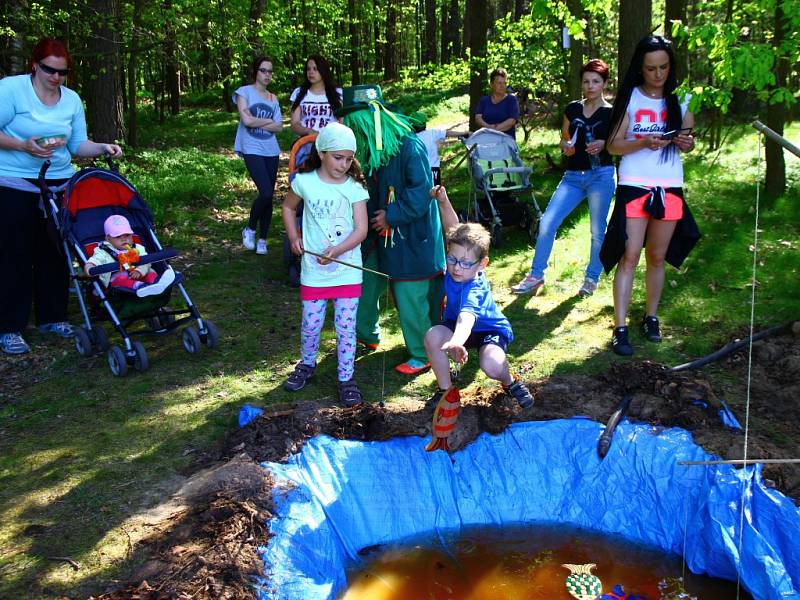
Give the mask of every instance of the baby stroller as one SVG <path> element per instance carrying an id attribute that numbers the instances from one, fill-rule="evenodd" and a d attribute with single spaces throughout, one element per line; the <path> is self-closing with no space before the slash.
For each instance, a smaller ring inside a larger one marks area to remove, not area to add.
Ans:
<path id="1" fill-rule="evenodd" d="M 471 177 L 471 192 L 465 220 L 484 224 L 489 229 L 493 246 L 498 247 L 502 245 L 502 228 L 504 224 L 517 223 L 529 233 L 531 239 L 535 244 L 542 214 L 535 197 L 529 177 L 533 170 L 522 162 L 515 140 L 507 134 L 483 127 L 462 140 L 467 149 L 468 163 Z M 530 201 L 522 201 L 522 197 L 530 194 Z"/>
<path id="2" fill-rule="evenodd" d="M 155 234 L 151 212 L 135 188 L 117 172 L 113 163 L 108 159 L 109 170 L 97 168 L 86 168 L 75 174 L 67 183 L 61 208 L 57 206 L 56 195 L 48 190 L 44 180 L 47 163 L 40 174 L 40 186 L 58 228 L 71 279 L 83 317 L 83 326 L 75 328 L 75 347 L 82 356 L 91 356 L 95 350 L 106 352 L 110 370 L 114 376 L 125 376 L 130 366 L 144 372 L 149 366 L 147 354 L 142 344 L 132 337 L 149 334 L 163 335 L 187 323 L 191 324 L 182 331 L 184 349 L 191 354 L 199 352 L 203 344 L 211 348 L 216 347 L 220 338 L 213 322 L 203 319 L 184 288 L 182 275 L 177 272 L 171 285 L 158 295 L 141 298 L 132 290 L 104 286 L 96 275 L 120 270 L 117 264 L 97 266 L 91 270 L 91 278 L 84 274 L 84 266 L 99 242 L 105 240 L 103 224 L 108 215 L 119 214 L 127 218 L 134 233 L 134 242 L 144 246 L 148 254 L 141 257 L 138 264 L 150 264 L 159 276 L 169 267 L 168 260 L 179 255 L 176 250 L 162 247 Z M 102 321 L 110 321 L 122 338 L 122 346 L 110 345 Z M 179 290 L 187 308 L 175 309 L 167 307 L 174 288 Z M 129 327 L 140 323 L 145 324 L 138 329 Z"/>
<path id="3" fill-rule="evenodd" d="M 313 133 L 298 138 L 293 144 L 290 153 L 288 168 L 289 174 L 289 183 L 290 185 L 298 169 L 309 156 L 313 147 L 317 134 Z M 300 283 L 301 257 L 294 254 L 291 250 L 288 235 L 284 234 L 283 239 L 283 254 L 284 264 L 287 269 L 289 284 L 293 287 L 298 287 Z M 302 200 L 296 211 L 298 229 L 300 229 L 302 223 L 303 205 Z"/>

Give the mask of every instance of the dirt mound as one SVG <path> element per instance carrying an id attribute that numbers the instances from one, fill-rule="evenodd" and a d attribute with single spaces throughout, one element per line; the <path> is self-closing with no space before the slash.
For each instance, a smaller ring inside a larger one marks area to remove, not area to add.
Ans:
<path id="1" fill-rule="evenodd" d="M 267 541 L 266 520 L 272 515 L 270 475 L 257 464 L 263 461 L 284 462 L 314 436 L 323 434 L 339 439 L 379 441 L 399 436 L 424 436 L 429 433 L 432 408 L 421 401 L 407 400 L 384 407 L 369 405 L 346 409 L 304 400 L 290 406 L 273 406 L 244 428 L 232 432 L 215 453 L 222 466 L 203 472 L 199 479 L 183 487 L 188 507 L 168 520 L 163 532 L 146 542 L 150 560 L 129 579 L 135 583 L 119 591 L 99 596 L 98 600 L 189 598 L 248 598 L 252 595 L 248 582 L 262 568 L 255 549 Z M 627 418 L 660 427 L 681 427 L 693 433 L 694 441 L 710 452 L 726 459 L 742 459 L 744 432 L 724 426 L 719 413 L 725 404 L 744 426 L 747 401 L 747 355 L 741 351 L 716 364 L 716 386 L 701 373 L 691 371 L 675 372 L 652 362 L 620 362 L 598 376 L 564 375 L 528 384 L 536 399 L 534 407 L 523 411 L 496 386 L 483 388 L 473 385 L 462 391 L 462 409 L 457 428 L 450 441 L 453 451 L 465 446 L 482 433 L 499 434 L 513 422 L 569 418 L 580 415 L 605 423 L 627 394 L 631 396 Z M 795 419 L 800 405 L 800 347 L 797 337 L 789 334 L 755 344 L 749 400 L 750 413 L 749 458 L 797 458 L 800 454 L 800 427 Z M 768 483 L 796 500 L 800 499 L 800 467 L 796 465 L 767 465 L 763 472 Z"/>

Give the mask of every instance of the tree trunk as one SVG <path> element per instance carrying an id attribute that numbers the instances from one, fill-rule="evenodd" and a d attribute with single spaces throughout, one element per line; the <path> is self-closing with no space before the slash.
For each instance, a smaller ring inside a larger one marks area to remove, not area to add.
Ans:
<path id="1" fill-rule="evenodd" d="M 566 106 L 566 102 L 581 98 L 581 89 L 580 70 L 584 63 L 584 44 L 570 35 L 570 44 L 568 64 L 568 70 L 565 89 L 566 95 L 565 102 L 562 103 L 562 108 Z M 581 0 L 567 0 L 567 6 L 570 13 L 577 19 L 585 18 L 584 10 L 582 5 Z"/>
<path id="2" fill-rule="evenodd" d="M 23 73 L 26 68 L 25 36 L 27 29 L 27 20 L 25 16 L 29 13 L 28 0 L 12 0 L 0 2 L 2 14 L 7 16 L 10 35 L 0 35 L 0 43 L 2 47 L 2 61 L 0 65 L 0 76 L 14 75 Z"/>
<path id="3" fill-rule="evenodd" d="M 664 35 L 673 40 L 672 31 L 672 21 L 679 21 L 686 25 L 686 0 L 666 0 L 665 5 L 665 14 Z M 676 75 L 679 82 L 688 76 L 688 52 L 686 48 L 685 42 L 675 43 L 676 65 Z"/>
<path id="4" fill-rule="evenodd" d="M 461 13 L 459 5 L 459 0 L 450 0 L 450 9 L 449 26 L 447 36 L 451 45 L 450 58 L 459 58 L 463 57 L 460 32 L 462 28 L 463 24 Z"/>
<path id="5" fill-rule="evenodd" d="M 250 7 L 249 25 L 248 32 L 248 42 L 254 56 L 263 52 L 263 44 L 260 40 L 258 33 L 259 27 L 259 22 L 261 21 L 265 8 L 266 0 L 251 0 Z"/>
<path id="6" fill-rule="evenodd" d="M 89 0 L 86 22 L 91 24 L 87 48 L 87 82 L 85 98 L 87 105 L 87 121 L 94 140 L 102 142 L 110 142 L 124 139 L 124 132 L 120 78 L 120 63 L 117 25 L 120 21 L 118 0 Z"/>
<path id="7" fill-rule="evenodd" d="M 479 101 L 482 95 L 487 77 L 486 59 L 487 41 L 487 25 L 486 20 L 487 14 L 486 5 L 483 0 L 467 0 L 470 26 L 470 107 L 469 111 L 470 119 L 470 129 L 476 129 L 475 112 Z"/>
<path id="8" fill-rule="evenodd" d="M 636 44 L 645 36 L 651 33 L 652 24 L 652 0 L 619 0 L 619 29 L 618 52 L 618 88 L 620 87 L 626 71 L 633 55 Z"/>
<path id="9" fill-rule="evenodd" d="M 527 4 L 526 0 L 514 0 L 514 15 L 515 21 L 519 21 L 527 10 Z"/>
<path id="10" fill-rule="evenodd" d="M 783 147 L 767 138 L 765 149 L 766 162 L 765 185 L 765 193 L 771 197 L 776 197 L 782 194 L 786 188 L 785 163 Z M 780 2 L 776 2 L 775 15 L 775 23 L 773 40 L 773 50 L 776 55 L 774 71 L 775 83 L 774 89 L 786 86 L 789 69 L 788 57 L 779 55 L 779 49 L 784 39 L 786 23 L 784 13 Z M 782 102 L 769 102 L 767 109 L 766 125 L 782 137 L 788 112 L 786 104 Z"/>
<path id="11" fill-rule="evenodd" d="M 384 67 L 384 74 L 383 78 L 386 80 L 393 80 L 397 78 L 397 22 L 398 16 L 397 7 L 394 1 L 388 0 L 386 8 L 386 19 L 385 28 L 386 34 L 385 39 L 383 67 Z"/>
<path id="12" fill-rule="evenodd" d="M 351 52 L 350 57 L 351 79 L 352 85 L 357 85 L 361 83 L 360 68 L 360 58 L 359 23 L 358 24 L 356 0 L 348 0 L 349 27 L 350 43 Z"/>
<path id="13" fill-rule="evenodd" d="M 447 33 L 448 29 L 449 8 L 447 4 L 447 0 L 443 0 L 440 9 L 440 64 L 446 64 L 450 62 L 450 46 L 449 37 Z"/>
<path id="14" fill-rule="evenodd" d="M 425 0 L 425 45 L 422 63 L 437 63 L 437 44 L 436 35 L 437 31 L 436 8 L 436 0 Z"/>
<path id="15" fill-rule="evenodd" d="M 144 0 L 134 0 L 133 7 L 131 41 L 127 72 L 128 82 L 128 130 L 127 141 L 130 146 L 136 147 L 138 144 L 137 108 L 138 57 L 141 27 L 141 17 L 144 6 Z"/>
<path id="16" fill-rule="evenodd" d="M 175 30 L 172 24 L 174 16 L 172 4 L 172 0 L 164 0 L 164 11 L 166 16 L 164 49 L 165 53 L 165 68 L 166 84 L 170 99 L 170 113 L 174 116 L 179 114 L 181 106 L 180 89 L 180 71 L 176 55 L 176 47 Z"/>
<path id="17" fill-rule="evenodd" d="M 382 24 L 379 15 L 383 14 L 380 0 L 373 0 L 373 34 L 372 38 L 375 44 L 374 53 L 374 71 L 377 73 L 382 71 L 383 69 L 384 47 L 385 45 L 381 37 L 381 26 Z"/>

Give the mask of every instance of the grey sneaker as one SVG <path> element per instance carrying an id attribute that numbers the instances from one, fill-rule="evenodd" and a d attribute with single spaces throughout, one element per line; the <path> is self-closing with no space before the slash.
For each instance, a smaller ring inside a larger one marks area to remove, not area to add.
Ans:
<path id="1" fill-rule="evenodd" d="M 266 239 L 258 239 L 256 246 L 256 255 L 267 255 L 268 251 Z"/>
<path id="2" fill-rule="evenodd" d="M 531 293 L 535 295 L 543 288 L 545 282 L 544 277 L 539 278 L 530 274 L 519 283 L 511 287 L 512 293 L 521 295 Z"/>
<path id="3" fill-rule="evenodd" d="M 596 291 L 598 284 L 597 282 L 587 277 L 583 280 L 583 283 L 578 292 L 578 295 L 582 297 L 587 297 L 592 295 Z"/>
<path id="4" fill-rule="evenodd" d="M 57 322 L 42 324 L 38 327 L 39 331 L 43 333 L 54 333 L 64 338 L 70 338 L 74 336 L 74 327 L 69 323 L 65 321 Z"/>
<path id="5" fill-rule="evenodd" d="M 7 354 L 15 355 L 20 354 L 24 354 L 30 352 L 30 348 L 29 346 L 18 332 L 11 332 L 9 333 L 0 334 L 0 349 Z"/>
<path id="6" fill-rule="evenodd" d="M 256 232 L 248 227 L 245 227 L 242 232 L 242 242 L 245 249 L 251 251 L 255 249 L 255 236 Z"/>
<path id="7" fill-rule="evenodd" d="M 315 371 L 315 366 L 311 366 L 300 362 L 296 366 L 294 371 L 283 385 L 284 389 L 291 391 L 297 391 L 303 388 L 311 378 Z"/>

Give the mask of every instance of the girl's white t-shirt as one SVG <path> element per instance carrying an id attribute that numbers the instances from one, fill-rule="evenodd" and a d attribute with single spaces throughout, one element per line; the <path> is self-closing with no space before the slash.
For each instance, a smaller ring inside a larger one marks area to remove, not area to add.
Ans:
<path id="1" fill-rule="evenodd" d="M 304 249 L 321 254 L 329 247 L 339 245 L 354 231 L 353 204 L 368 200 L 369 194 L 363 186 L 351 178 L 340 184 L 334 184 L 323 182 L 316 171 L 296 174 L 291 184 L 292 191 L 303 199 L 302 233 Z M 314 255 L 304 254 L 302 258 L 301 284 L 305 286 L 324 287 L 360 284 L 362 280 L 362 270 L 332 262 L 322 266 Z M 356 247 L 339 255 L 339 260 L 358 266 L 362 265 L 361 246 Z"/>
<path id="2" fill-rule="evenodd" d="M 418 138 L 422 141 L 426 149 L 430 166 L 431 168 L 440 167 L 439 144 L 446 139 L 446 131 L 439 129 L 426 129 L 416 134 Z"/>
<path id="3" fill-rule="evenodd" d="M 652 150 L 647 147 L 622 156 L 618 170 L 618 185 L 627 185 L 653 187 L 658 186 L 665 187 L 683 187 L 683 167 L 679 151 L 674 152 L 670 158 L 661 159 L 665 149 Z M 655 135 L 666 132 L 667 108 L 665 98 L 649 98 L 636 87 L 633 91 L 627 108 L 628 128 L 625 134 L 625 140 L 634 140 L 650 135 Z M 687 96 L 681 104 L 681 115 L 685 116 L 690 98 Z"/>
<path id="4" fill-rule="evenodd" d="M 325 93 L 319 94 L 314 93 L 309 89 L 301 101 L 298 107 L 300 110 L 300 123 L 304 127 L 320 131 L 329 123 L 336 120 Z M 300 91 L 299 87 L 292 92 L 290 99 L 291 105 L 293 105 Z M 342 88 L 335 89 L 341 101 L 342 98 Z"/>

